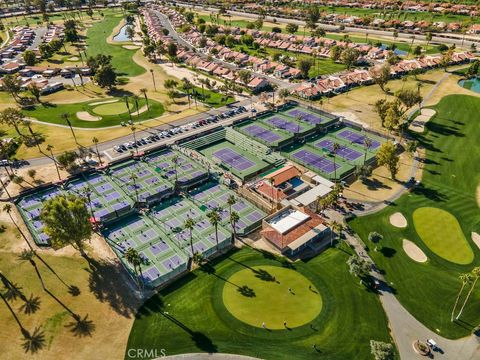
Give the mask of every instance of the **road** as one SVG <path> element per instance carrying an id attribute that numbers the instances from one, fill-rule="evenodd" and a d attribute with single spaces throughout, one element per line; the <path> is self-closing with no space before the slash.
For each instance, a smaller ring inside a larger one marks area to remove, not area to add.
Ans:
<path id="1" fill-rule="evenodd" d="M 161 25 L 169 31 L 169 35 L 178 43 L 184 47 L 190 48 L 196 48 L 184 39 L 181 35 L 177 33 L 173 26 L 171 24 L 167 16 L 157 10 L 152 10 L 157 15 L 160 20 Z M 293 84 L 287 81 L 283 81 L 283 80 L 272 77 L 265 76 L 264 74 L 258 73 L 250 69 L 249 71 L 254 75 L 258 77 L 263 78 L 278 86 L 280 88 L 290 88 L 294 87 L 299 84 Z M 214 62 L 230 69 L 237 72 L 243 69 L 229 63 L 215 58 Z M 196 54 L 201 55 L 200 52 Z M 205 58 L 208 56 L 204 56 Z"/>
<path id="2" fill-rule="evenodd" d="M 178 120 L 153 127 L 146 125 L 136 123 L 135 126 L 142 130 L 136 131 L 136 137 L 137 140 L 143 137 L 157 133 L 159 131 L 167 130 L 177 126 L 184 125 L 204 119 L 212 115 L 220 114 L 228 110 L 231 110 L 231 106 L 224 106 L 224 107 L 213 109 L 197 114 L 182 118 Z M 211 128 L 231 124 L 235 118 L 227 118 L 212 124 L 188 131 L 189 132 L 178 134 L 166 139 L 162 139 L 151 146 L 152 148 L 171 143 L 184 137 L 190 136 L 194 134 L 203 132 Z M 133 140 L 133 135 L 128 135 L 117 138 L 98 144 L 98 148 L 100 152 L 105 154 L 111 161 L 112 157 L 112 148 L 117 145 Z M 27 159 L 31 167 L 52 164 L 52 158 L 46 156 L 35 158 Z M 256 97 L 251 98 L 234 103 L 235 106 L 244 106 L 249 110 L 252 101 L 254 103 L 259 99 Z M 92 129 L 74 128 L 78 130 L 99 130 L 98 128 Z M 49 125 L 67 128 L 67 125 L 57 125 L 51 124 Z M 92 148 L 91 143 L 86 146 Z M 248 112 L 242 114 L 245 116 Z M 141 149 L 145 150 L 147 147 Z M 125 156 L 130 154 L 125 154 Z"/>
<path id="3" fill-rule="evenodd" d="M 469 46 L 473 43 L 480 46 L 480 37 L 471 35 L 464 41 L 455 34 L 445 34 L 433 35 L 431 42 L 436 43 L 454 44 L 457 46 Z M 394 32 L 390 31 L 368 28 L 364 28 L 345 26 L 344 32 L 354 32 L 376 36 L 387 37 L 393 39 L 392 33 Z M 275 20 L 278 23 L 282 23 L 286 24 L 291 23 L 301 26 L 305 26 L 305 21 L 301 20 L 284 18 L 275 16 L 270 16 L 266 15 L 264 20 L 272 22 Z M 253 19 L 258 19 L 259 15 L 257 14 L 238 11 L 227 10 L 228 14 Z M 327 31 L 331 31 L 338 32 L 340 26 L 324 23 L 318 23 L 321 27 Z M 412 34 L 399 31 L 398 38 L 401 39 L 411 41 Z M 415 40 L 426 41 L 425 35 L 421 35 L 415 34 Z M 212 7 L 201 8 L 204 10 L 218 12 L 219 9 Z M 193 5 L 181 3 L 177 3 L 177 5 L 190 8 L 194 7 Z M 449 38 L 453 36 L 458 38 Z"/>

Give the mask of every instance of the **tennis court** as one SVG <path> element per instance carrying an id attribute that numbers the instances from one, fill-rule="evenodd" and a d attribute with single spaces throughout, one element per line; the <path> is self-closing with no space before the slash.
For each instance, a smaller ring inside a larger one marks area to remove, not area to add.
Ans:
<path id="1" fill-rule="evenodd" d="M 262 220 L 267 215 L 248 201 L 239 197 L 236 193 L 230 190 L 226 186 L 216 183 L 210 182 L 197 189 L 190 191 L 189 194 L 190 199 L 195 203 L 200 210 L 207 212 L 215 209 L 219 210 L 222 225 L 230 230 L 230 215 L 229 206 L 227 202 L 229 197 L 233 195 L 237 199 L 231 209 L 239 214 L 240 219 L 236 225 L 236 230 L 239 235 L 246 234 L 260 225 Z"/>
<path id="2" fill-rule="evenodd" d="M 165 149 L 149 154 L 143 157 L 143 161 L 151 168 L 163 178 L 173 183 L 176 182 L 179 187 L 188 187 L 192 185 L 205 180 L 208 176 L 208 171 L 195 162 L 190 159 L 181 153 L 170 149 Z"/>
<path id="3" fill-rule="evenodd" d="M 340 157 L 336 157 L 335 162 L 333 157 L 329 152 L 325 153 L 321 150 L 314 147 L 310 144 L 307 144 L 284 153 L 288 157 L 289 157 L 294 161 L 327 178 L 331 179 L 335 178 L 335 174 L 339 180 L 353 171 L 354 166 L 348 163 Z"/>
<path id="4" fill-rule="evenodd" d="M 366 135 L 366 134 L 359 131 L 350 127 L 346 128 L 343 128 L 331 134 L 340 139 L 342 139 L 352 144 L 355 144 L 363 147 L 367 139 L 370 141 L 369 149 L 372 150 L 378 149 L 384 141 L 380 139 L 380 137 L 370 134 Z"/>
<path id="5" fill-rule="evenodd" d="M 336 151 L 336 155 L 341 158 L 348 161 L 354 161 L 362 157 L 362 153 L 346 145 L 338 143 L 340 147 Z M 334 146 L 335 142 L 334 139 L 322 138 L 322 139 L 313 143 L 313 146 L 323 151 L 326 151 L 333 155 L 334 151 Z"/>
<path id="6" fill-rule="evenodd" d="M 260 121 L 265 124 L 276 129 L 281 129 L 293 134 L 302 134 L 306 132 L 311 131 L 314 127 L 306 123 L 302 123 L 298 121 L 291 117 L 285 116 L 279 113 L 262 118 Z"/>
<path id="7" fill-rule="evenodd" d="M 326 125 L 332 122 L 336 121 L 336 117 L 330 114 L 318 111 L 318 112 L 304 108 L 304 107 L 299 106 L 297 107 L 282 111 L 284 114 L 294 118 L 299 121 L 304 122 L 312 126 Z"/>
<path id="8" fill-rule="evenodd" d="M 193 250 L 207 257 L 216 252 L 216 242 L 215 229 L 211 224 L 205 212 L 201 210 L 191 201 L 187 198 L 179 197 L 174 197 L 160 204 L 153 208 L 150 214 L 162 231 L 167 234 L 172 242 L 187 255 L 191 257 L 190 230 L 184 227 L 185 221 L 189 218 L 193 220 L 195 225 L 192 231 Z M 218 236 L 219 250 L 231 244 L 231 234 L 229 230 L 220 225 L 218 228 Z"/>
<path id="9" fill-rule="evenodd" d="M 267 125 L 260 122 L 250 123 L 246 125 L 236 128 L 237 130 L 254 139 L 269 146 L 277 146 L 281 143 L 292 138 L 294 136 L 290 133 L 280 129 L 276 130 L 271 128 Z"/>
<path id="10" fill-rule="evenodd" d="M 271 167 L 272 166 L 260 158 L 253 155 L 245 151 L 228 141 L 224 140 L 213 145 L 205 147 L 199 150 L 206 158 L 213 159 L 218 164 L 242 180 L 247 180 Z"/>
<path id="11" fill-rule="evenodd" d="M 96 221 L 105 222 L 111 221 L 132 211 L 134 201 L 126 195 L 122 188 L 115 183 L 112 179 L 105 175 L 100 173 L 91 173 L 84 176 L 83 175 L 69 182 L 65 185 L 65 190 L 76 194 L 83 197 L 88 198 L 87 194 L 89 194 L 89 201 L 88 205 L 91 210 Z"/>
<path id="12" fill-rule="evenodd" d="M 17 208 L 34 239 L 35 243 L 42 245 L 50 245 L 50 237 L 44 233 L 44 224 L 40 219 L 41 211 L 43 207 L 43 203 L 49 199 L 64 193 L 61 189 L 55 186 L 53 186 L 46 189 L 23 196 L 16 204 Z"/>
<path id="13" fill-rule="evenodd" d="M 142 273 L 145 284 L 155 286 L 160 284 L 187 269 L 188 260 L 187 256 L 176 247 L 168 237 L 151 219 L 145 216 L 134 214 L 117 222 L 112 225 L 106 227 L 103 231 L 103 235 L 114 251 L 121 260 L 126 269 L 134 276 L 134 271 L 133 266 L 127 262 L 124 256 L 128 248 L 133 248 L 138 252 L 142 260 Z"/>
<path id="14" fill-rule="evenodd" d="M 174 184 L 163 178 L 158 175 L 153 168 L 148 166 L 146 162 L 135 160 L 131 160 L 112 166 L 109 170 L 109 174 L 118 185 L 126 187 L 129 195 L 135 200 L 146 203 L 152 203 L 172 194 L 174 190 Z"/>

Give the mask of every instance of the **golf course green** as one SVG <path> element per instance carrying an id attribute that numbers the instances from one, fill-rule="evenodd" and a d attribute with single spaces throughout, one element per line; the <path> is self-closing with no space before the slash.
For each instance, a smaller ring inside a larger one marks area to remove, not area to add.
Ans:
<path id="1" fill-rule="evenodd" d="M 445 259 L 452 262 L 465 265 L 471 263 L 474 257 L 473 251 L 468 243 L 456 218 L 448 212 L 439 208 L 429 207 L 417 208 L 413 213 L 413 218 L 416 231 L 426 245 L 435 253 Z"/>
<path id="2" fill-rule="evenodd" d="M 346 262 L 353 251 L 343 243 L 339 248 L 328 249 L 318 256 L 293 263 L 269 253 L 245 247 L 240 250 L 236 249 L 218 258 L 200 266 L 197 270 L 187 274 L 146 301 L 136 314 L 125 353 L 125 359 L 132 359 L 130 349 L 164 349 L 167 356 L 186 353 L 223 353 L 244 355 L 264 359 L 289 360 L 294 358 L 300 360 L 312 360 L 321 358 L 331 360 L 360 359 L 371 359 L 370 339 L 393 343 L 389 333 L 387 318 L 376 293 L 363 285 L 349 272 Z M 237 289 L 245 285 L 252 288 L 241 293 Z M 244 305 L 246 311 L 242 316 L 239 312 Z M 260 327 L 253 317 L 261 318 Z M 265 322 L 266 328 L 261 328 L 261 322 Z M 282 325 L 287 320 L 287 329 Z M 288 291 L 289 286 L 294 294 Z M 275 323 L 278 329 L 273 329 Z"/>
<path id="3" fill-rule="evenodd" d="M 225 284 L 223 291 L 223 299 L 225 306 L 230 313 L 238 319 L 253 326 L 260 327 L 265 323 L 267 329 L 285 329 L 285 321 L 288 328 L 294 328 L 305 324 L 311 321 L 320 313 L 322 306 L 322 301 L 320 293 L 309 280 L 297 272 L 286 268 L 271 266 L 259 266 L 239 271 L 231 276 Z"/>
<path id="4" fill-rule="evenodd" d="M 92 111 L 96 114 L 101 115 L 115 115 L 125 113 L 128 111 L 127 105 L 123 102 L 116 102 L 112 103 L 104 104 L 93 107 Z M 134 106 L 135 105 L 129 104 L 131 110 L 134 110 Z"/>

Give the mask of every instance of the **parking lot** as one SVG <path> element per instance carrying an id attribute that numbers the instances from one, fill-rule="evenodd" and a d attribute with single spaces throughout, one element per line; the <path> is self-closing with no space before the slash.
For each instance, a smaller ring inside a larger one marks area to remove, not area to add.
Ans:
<path id="1" fill-rule="evenodd" d="M 150 135 L 139 138 L 132 136 L 131 140 L 115 146 L 111 149 L 107 149 L 104 153 L 109 160 L 116 160 L 130 155 L 134 152 L 142 152 L 156 147 L 162 144 L 170 144 L 182 137 L 181 133 L 186 135 L 183 136 L 188 136 L 194 133 L 207 130 L 216 126 L 218 122 L 234 121 L 249 115 L 250 111 L 244 106 L 238 106 L 216 115 L 211 115 L 200 120 L 190 123 L 174 127 L 167 130 L 145 129 Z M 252 112 L 257 112 L 254 108 Z"/>

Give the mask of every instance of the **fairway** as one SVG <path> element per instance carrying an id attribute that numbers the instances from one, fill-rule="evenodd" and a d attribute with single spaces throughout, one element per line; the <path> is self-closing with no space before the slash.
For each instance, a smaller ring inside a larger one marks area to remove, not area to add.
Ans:
<path id="1" fill-rule="evenodd" d="M 93 108 L 93 112 L 99 115 L 115 115 L 124 113 L 128 111 L 128 109 L 125 103 L 126 102 L 114 102 L 116 103 L 112 103 L 100 105 Z M 136 109 L 132 109 L 132 105 L 130 105 L 131 108 L 134 112 L 135 110 Z"/>
<path id="2" fill-rule="evenodd" d="M 469 264 L 473 261 L 474 255 L 472 250 L 465 238 L 461 228 L 456 218 L 448 212 L 438 208 L 430 207 L 423 207 L 414 211 L 413 218 L 416 231 L 426 245 L 437 255 L 449 261 L 464 265 Z"/>
<path id="3" fill-rule="evenodd" d="M 475 196 L 480 177 L 480 118 L 471 115 L 480 113 L 480 98 L 462 95 L 451 95 L 443 98 L 440 103 L 432 108 L 437 114 L 426 124 L 424 134 L 410 133 L 426 150 L 426 159 L 421 183 L 380 212 L 354 219 L 348 223 L 369 248 L 369 253 L 379 268 L 386 272 L 386 278 L 396 288 L 396 297 L 409 312 L 430 329 L 448 338 L 458 338 L 470 335 L 473 329 L 480 321 L 480 301 L 471 301 L 466 305 L 460 321 L 451 321 L 450 314 L 461 283 L 459 275 L 469 272 L 476 266 L 480 266 L 480 252 L 466 235 L 480 230 L 480 212 Z M 403 238 L 412 241 L 427 257 L 429 261 L 421 263 L 413 261 L 403 250 Z M 408 226 L 404 228 L 392 227 L 389 218 L 396 213 L 404 214 Z M 383 235 L 381 251 L 373 251 L 377 245 L 368 240 L 369 233 L 375 231 Z M 478 285 L 471 294 L 472 299 L 478 299 L 480 295 Z"/>
<path id="4" fill-rule="evenodd" d="M 272 266 L 258 266 L 248 269 L 244 269 L 232 275 L 225 284 L 223 291 L 223 297 L 224 303 L 229 312 L 238 319 L 248 324 L 261 328 L 264 322 L 267 329 L 285 329 L 284 322 L 286 322 L 288 328 L 294 328 L 306 324 L 315 318 L 320 313 L 322 306 L 322 299 L 318 291 L 309 280 L 296 271 L 284 268 Z"/>

